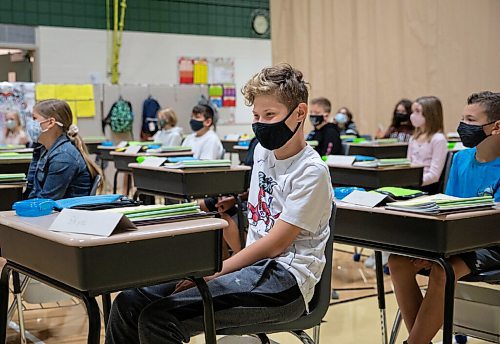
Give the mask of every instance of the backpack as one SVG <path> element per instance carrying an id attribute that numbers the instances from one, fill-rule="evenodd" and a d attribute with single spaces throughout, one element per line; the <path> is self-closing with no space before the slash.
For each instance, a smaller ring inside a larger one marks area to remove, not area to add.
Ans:
<path id="1" fill-rule="evenodd" d="M 110 125 L 112 131 L 116 133 L 121 133 L 132 132 L 133 117 L 132 106 L 130 102 L 120 99 L 114 103 L 105 119 L 103 121 L 103 132 L 106 125 Z"/>
<path id="2" fill-rule="evenodd" d="M 145 100 L 143 104 L 142 121 L 141 138 L 145 139 L 150 137 L 158 131 L 158 127 L 155 123 L 157 113 L 160 109 L 160 105 L 157 100 L 150 96 Z M 155 124 L 152 127 L 151 124 Z"/>

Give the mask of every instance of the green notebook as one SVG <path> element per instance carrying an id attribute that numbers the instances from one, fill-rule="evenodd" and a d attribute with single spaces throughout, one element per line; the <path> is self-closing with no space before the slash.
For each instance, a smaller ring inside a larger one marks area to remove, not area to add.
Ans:
<path id="1" fill-rule="evenodd" d="M 227 159 L 221 159 L 219 160 L 189 160 L 173 163 L 165 163 L 163 167 L 170 168 L 178 169 L 195 168 L 201 168 L 224 167 L 231 167 L 231 160 Z"/>
<path id="2" fill-rule="evenodd" d="M 390 203 L 386 208 L 387 209 L 435 215 L 459 212 L 474 211 L 484 209 L 490 209 L 496 205 L 492 196 L 488 196 L 464 198 L 459 198 L 441 194 L 426 196 L 404 201 Z"/>
<path id="3" fill-rule="evenodd" d="M 13 181 L 22 181 L 26 180 L 26 174 L 24 173 L 11 173 L 7 174 L 0 174 L 0 182 Z"/>

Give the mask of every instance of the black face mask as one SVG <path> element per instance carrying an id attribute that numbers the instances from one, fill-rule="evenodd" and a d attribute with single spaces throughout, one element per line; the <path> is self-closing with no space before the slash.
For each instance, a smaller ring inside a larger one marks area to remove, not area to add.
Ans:
<path id="1" fill-rule="evenodd" d="M 410 115 L 405 113 L 396 112 L 394 116 L 395 118 L 396 123 L 402 123 L 410 120 Z"/>
<path id="2" fill-rule="evenodd" d="M 309 115 L 309 118 L 312 125 L 316 127 L 317 126 L 323 123 L 324 119 L 324 116 L 322 115 Z"/>
<path id="3" fill-rule="evenodd" d="M 298 123 L 294 131 L 293 131 L 287 126 L 285 122 L 292 114 L 296 108 L 295 106 L 282 121 L 275 123 L 265 123 L 257 122 L 252 124 L 252 128 L 259 143 L 265 148 L 269 150 L 273 150 L 281 148 L 284 145 L 292 138 L 299 128 L 301 124 L 301 122 Z"/>
<path id="4" fill-rule="evenodd" d="M 464 146 L 467 147 L 472 148 L 476 146 L 489 136 L 492 134 L 488 135 L 483 130 L 484 126 L 490 125 L 495 121 L 482 125 L 475 125 L 467 124 L 461 121 L 458 127 L 457 131 L 459 135 Z"/>
<path id="5" fill-rule="evenodd" d="M 196 132 L 200 130 L 204 127 L 203 122 L 204 121 L 200 121 L 193 119 L 191 119 L 190 122 L 190 126 L 192 130 L 192 131 Z"/>

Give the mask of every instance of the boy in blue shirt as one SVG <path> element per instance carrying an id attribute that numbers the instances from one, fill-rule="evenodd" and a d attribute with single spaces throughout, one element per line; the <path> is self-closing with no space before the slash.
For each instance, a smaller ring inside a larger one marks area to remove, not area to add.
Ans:
<path id="1" fill-rule="evenodd" d="M 446 190 L 446 194 L 459 197 L 472 197 L 490 195 L 494 197 L 496 202 L 500 202 L 500 93 L 482 92 L 470 95 L 458 128 L 458 132 L 464 146 L 472 148 L 457 153 L 454 157 Z M 442 325 L 444 308 L 444 297 L 445 277 L 444 270 L 436 263 L 395 255 L 391 255 L 389 259 L 389 266 L 397 300 L 409 334 L 406 344 L 428 344 L 436 334 Z M 486 248 L 450 257 L 450 261 L 454 269 L 456 281 L 469 274 L 477 274 L 484 271 L 500 269 L 500 246 Z M 430 269 L 428 288 L 423 298 L 414 276 L 422 269 Z"/>
<path id="2" fill-rule="evenodd" d="M 248 105 L 253 105 L 253 129 L 259 143 L 255 148 L 254 161 L 248 199 L 249 225 L 246 247 L 223 262 L 222 271 L 205 278 L 212 295 L 217 329 L 242 326 L 251 324 L 288 322 L 297 319 L 307 310 L 314 293 L 315 285 L 319 282 L 325 263 L 325 246 L 330 234 L 329 223 L 332 206 L 332 187 L 328 168 L 321 158 L 305 141 L 303 130 L 308 111 L 308 89 L 301 72 L 285 63 L 263 70 L 252 77 L 242 89 Z M 124 291 L 117 296 L 113 304 L 106 333 L 106 343 L 143 343 L 175 343 L 188 342 L 190 337 L 203 331 L 202 302 L 199 292 L 190 282 L 172 283 Z"/>

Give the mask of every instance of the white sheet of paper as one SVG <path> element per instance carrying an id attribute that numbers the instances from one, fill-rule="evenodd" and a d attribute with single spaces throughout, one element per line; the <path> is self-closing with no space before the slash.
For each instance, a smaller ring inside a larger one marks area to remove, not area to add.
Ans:
<path id="1" fill-rule="evenodd" d="M 126 142 L 128 141 L 122 141 L 115 147 L 119 148 L 123 148 L 126 147 L 128 143 Z"/>
<path id="2" fill-rule="evenodd" d="M 127 147 L 127 150 L 126 148 L 125 153 L 132 154 L 137 154 L 142 148 L 142 146 L 138 145 L 137 146 L 133 146 Z"/>
<path id="3" fill-rule="evenodd" d="M 348 203 L 365 206 L 372 208 L 374 207 L 384 200 L 387 196 L 379 193 L 373 192 L 367 192 L 358 190 L 354 190 L 354 191 L 345 197 L 342 201 Z"/>
<path id="4" fill-rule="evenodd" d="M 101 236 L 110 236 L 115 229 L 137 229 L 123 214 L 117 213 L 96 212 L 92 211 L 67 209 L 63 209 L 49 228 L 49 230 L 59 232 L 85 234 Z"/>
<path id="5" fill-rule="evenodd" d="M 140 164 L 143 166 L 158 167 L 162 165 L 167 159 L 166 158 L 156 157 L 145 157 L 144 161 Z"/>
<path id="6" fill-rule="evenodd" d="M 327 159 L 326 163 L 331 166 L 339 166 L 343 167 L 348 166 L 352 166 L 355 160 L 355 156 L 335 155 L 330 155 L 326 157 L 328 158 Z"/>

